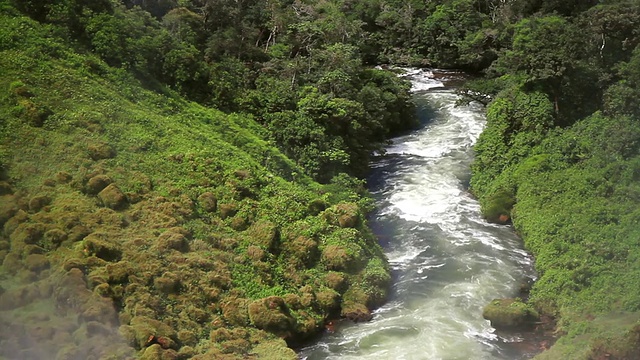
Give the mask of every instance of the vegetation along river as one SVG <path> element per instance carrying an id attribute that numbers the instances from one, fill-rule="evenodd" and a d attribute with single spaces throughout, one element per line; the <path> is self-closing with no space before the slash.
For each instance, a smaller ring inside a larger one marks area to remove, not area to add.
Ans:
<path id="1" fill-rule="evenodd" d="M 430 71 L 412 70 L 408 75 L 412 80 L 415 99 L 423 126 L 419 130 L 395 139 L 384 155 L 377 157 L 369 183 L 377 205 L 377 210 L 370 223 L 382 241 L 393 270 L 394 282 L 391 296 L 387 304 L 377 310 L 372 322 L 356 324 L 342 322 L 336 325 L 335 332 L 326 334 L 317 342 L 301 351 L 302 359 L 521 359 L 531 356 L 518 344 L 524 340 L 519 334 L 498 334 L 482 316 L 482 308 L 494 298 L 516 296 L 522 283 L 533 278 L 532 260 L 510 227 L 490 224 L 482 219 L 478 203 L 467 191 L 473 152 L 472 148 L 483 128 L 485 121 L 482 106 L 475 104 L 456 107 L 457 95 L 433 77 Z"/>

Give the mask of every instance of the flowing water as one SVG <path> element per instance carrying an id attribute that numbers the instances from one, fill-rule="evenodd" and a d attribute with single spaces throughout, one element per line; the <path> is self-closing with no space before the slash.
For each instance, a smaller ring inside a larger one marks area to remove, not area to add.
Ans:
<path id="1" fill-rule="evenodd" d="M 392 266 L 394 282 L 389 301 L 375 312 L 372 322 L 356 324 L 340 321 L 334 333 L 327 333 L 317 342 L 301 351 L 300 357 L 307 360 L 326 359 L 522 359 L 531 356 L 516 345 L 524 340 L 519 334 L 498 335 L 482 315 L 482 308 L 494 298 L 517 296 L 521 282 L 533 279 L 532 260 L 523 249 L 521 241 L 509 227 L 489 224 L 482 219 L 478 202 L 467 192 L 473 155 L 472 148 L 484 126 L 483 108 L 479 105 L 455 106 L 458 96 L 433 77 L 430 72 L 415 70 L 408 74 L 413 82 L 415 99 L 423 127 L 413 133 L 395 139 L 385 154 L 375 161 L 369 184 L 379 210 L 371 217 L 371 224 L 380 239 Z"/>

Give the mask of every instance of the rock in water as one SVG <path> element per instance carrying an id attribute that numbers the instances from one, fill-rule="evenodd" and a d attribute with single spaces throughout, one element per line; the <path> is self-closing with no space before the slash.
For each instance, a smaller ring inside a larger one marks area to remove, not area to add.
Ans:
<path id="1" fill-rule="evenodd" d="M 483 316 L 485 319 L 490 321 L 492 326 L 497 329 L 510 329 L 528 327 L 532 326 L 539 318 L 538 314 L 532 306 L 523 302 L 520 299 L 508 298 L 506 299 L 496 299 L 490 302 L 483 310 Z"/>

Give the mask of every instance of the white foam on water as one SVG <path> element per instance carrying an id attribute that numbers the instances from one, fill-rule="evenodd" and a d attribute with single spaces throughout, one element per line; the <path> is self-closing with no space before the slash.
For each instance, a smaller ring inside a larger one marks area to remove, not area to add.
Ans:
<path id="1" fill-rule="evenodd" d="M 487 321 L 482 318 L 482 308 L 494 298 L 513 296 L 524 276 L 531 277 L 531 259 L 509 227 L 485 223 L 480 214 L 480 206 L 465 188 L 462 178 L 467 178 L 472 157 L 472 147 L 479 137 L 484 125 L 483 109 L 477 104 L 455 107 L 457 97 L 453 92 L 436 89 L 444 86 L 441 81 L 429 77 L 433 75 L 429 70 L 407 69 L 404 76 L 413 80 L 416 101 L 427 101 L 435 116 L 423 128 L 411 134 L 397 138 L 374 166 L 385 185 L 373 192 L 379 207 L 374 220 L 384 229 L 395 229 L 388 245 L 387 255 L 395 277 L 391 301 L 376 311 L 372 322 L 346 325 L 301 352 L 302 359 L 404 359 L 483 360 L 504 359 L 498 344 L 501 340 Z"/>

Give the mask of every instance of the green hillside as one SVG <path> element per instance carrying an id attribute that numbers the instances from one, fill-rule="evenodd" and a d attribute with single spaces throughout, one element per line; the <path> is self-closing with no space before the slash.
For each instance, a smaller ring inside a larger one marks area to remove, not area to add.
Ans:
<path id="1" fill-rule="evenodd" d="M 139 357 L 144 358 L 296 358 L 284 340 L 294 345 L 322 330 L 326 320 L 340 316 L 366 320 L 370 309 L 384 300 L 389 279 L 387 263 L 363 216 L 370 206 L 360 182 L 343 176 L 326 185 L 317 184 L 263 136 L 264 129 L 247 116 L 231 115 L 186 100 L 162 85 L 145 86 L 125 70 L 110 67 L 94 55 L 77 51 L 53 34 L 53 28 L 19 15 L 5 4 L 0 19 L 0 120 L 2 178 L 0 184 L 0 260 L 0 358 L 79 359 Z"/>
<path id="2" fill-rule="evenodd" d="M 556 321 L 557 343 L 538 357 L 542 359 L 637 359 L 640 348 L 640 246 L 640 106 L 640 4 L 635 0 L 407 0 L 269 0 L 0 0 L 0 317 L 0 359 L 79 359 L 296 358 L 292 348 L 323 330 L 326 322 L 333 318 L 370 319 L 370 310 L 384 301 L 390 279 L 388 265 L 365 220 L 373 206 L 363 186 L 373 152 L 383 150 L 388 138 L 417 126 L 408 84 L 391 72 L 373 69 L 379 64 L 463 69 L 475 75 L 459 93 L 487 104 L 487 126 L 477 144 L 470 190 L 480 201 L 487 220 L 512 224 L 536 259 L 538 278 L 526 303 L 504 301 Z"/>

